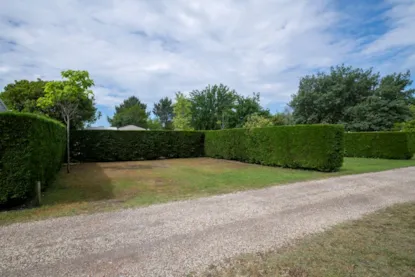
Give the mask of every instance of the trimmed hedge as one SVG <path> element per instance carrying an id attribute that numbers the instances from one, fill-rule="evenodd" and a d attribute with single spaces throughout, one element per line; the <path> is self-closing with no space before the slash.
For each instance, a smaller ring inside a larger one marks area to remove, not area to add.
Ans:
<path id="1" fill-rule="evenodd" d="M 204 133 L 200 132 L 186 131 L 123 131 L 101 130 L 83 130 L 81 131 L 73 131 L 71 135 L 71 155 L 72 159 L 83 162 L 99 162 L 120 161 L 151 160 L 161 158 L 181 158 L 198 157 L 203 156 L 203 152 Z"/>
<path id="2" fill-rule="evenodd" d="M 23 203 L 34 196 L 36 181 L 41 181 L 43 187 L 49 183 L 54 177 L 61 165 L 66 146 L 66 138 L 65 127 L 57 121 L 44 117 L 26 113 L 2 112 L 0 117 L 0 205 L 14 205 Z"/>
<path id="3" fill-rule="evenodd" d="M 378 158 L 391 159 L 408 159 L 412 158 L 414 150 L 412 145 L 413 141 L 408 133 L 404 132 L 352 132 L 345 134 L 345 156 L 350 157 Z"/>
<path id="4" fill-rule="evenodd" d="M 228 159 L 258 164 L 296 168 L 312 169 L 322 171 L 336 171 L 342 166 L 344 150 L 343 146 L 344 128 L 340 125 L 297 125 L 293 126 L 287 126 L 247 129 L 234 129 L 214 131 L 207 131 L 205 134 L 205 154 L 210 157 Z"/>
<path id="5" fill-rule="evenodd" d="M 410 152 L 415 154 L 415 132 L 407 132 L 408 140 L 409 150 Z"/>

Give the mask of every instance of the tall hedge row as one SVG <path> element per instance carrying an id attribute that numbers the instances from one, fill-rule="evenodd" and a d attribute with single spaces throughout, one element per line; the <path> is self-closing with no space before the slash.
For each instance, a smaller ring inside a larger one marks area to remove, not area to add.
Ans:
<path id="1" fill-rule="evenodd" d="M 293 168 L 313 169 L 323 171 L 336 171 L 342 166 L 343 158 L 343 143 L 344 128 L 339 125 L 297 125 L 295 126 L 287 126 L 263 128 L 245 129 L 234 129 L 214 131 L 207 131 L 205 135 L 205 154 L 210 157 L 237 160 L 245 162 Z"/>
<path id="2" fill-rule="evenodd" d="M 96 162 L 120 161 L 149 160 L 160 158 L 181 158 L 198 157 L 203 156 L 204 149 L 203 144 L 205 135 L 201 132 L 185 131 L 121 131 L 99 130 L 83 130 L 71 132 L 71 158 L 77 161 Z"/>
<path id="3" fill-rule="evenodd" d="M 352 132 L 345 134 L 345 156 L 350 157 L 378 158 L 391 159 L 410 159 L 413 155 L 415 149 L 413 144 L 414 142 L 412 137 L 410 134 L 403 132 Z"/>
<path id="4" fill-rule="evenodd" d="M 7 112 L 4 112 L 0 114 L 0 205 L 8 205 L 21 204 L 33 196 L 35 192 L 36 181 L 41 181 L 43 187 L 47 185 L 54 177 L 61 165 L 65 149 L 66 140 L 65 127 L 60 123 L 54 120 L 32 114 Z"/>
<path id="5" fill-rule="evenodd" d="M 408 139 L 408 143 L 410 152 L 414 154 L 415 154 L 415 132 L 409 132 L 407 133 Z"/>

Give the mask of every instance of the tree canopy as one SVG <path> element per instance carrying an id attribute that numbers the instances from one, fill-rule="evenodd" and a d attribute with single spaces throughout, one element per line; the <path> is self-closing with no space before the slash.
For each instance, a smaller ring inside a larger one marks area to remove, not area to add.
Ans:
<path id="1" fill-rule="evenodd" d="M 172 100 L 167 97 L 160 99 L 159 102 L 155 103 L 154 106 L 153 111 L 154 115 L 158 118 L 161 124 L 164 129 L 171 129 L 172 127 L 173 113 L 173 109 Z"/>
<path id="2" fill-rule="evenodd" d="M 235 106 L 237 95 L 235 91 L 222 84 L 218 85 L 209 85 L 201 91 L 197 90 L 190 92 L 191 109 L 192 119 L 192 126 L 197 130 L 212 130 L 228 128 L 232 110 Z"/>
<path id="3" fill-rule="evenodd" d="M 254 114 L 260 116 L 267 118 L 271 116 L 269 110 L 264 110 L 260 104 L 260 93 L 253 93 L 252 97 L 245 97 L 241 95 L 236 94 L 236 100 L 234 108 L 228 113 L 230 114 L 229 121 L 229 128 L 238 128 L 243 127 L 248 120 L 250 116 Z"/>
<path id="4" fill-rule="evenodd" d="M 38 105 L 38 99 L 45 96 L 45 87 L 48 82 L 40 79 L 35 80 L 37 81 L 19 80 L 5 86 L 4 91 L 0 93 L 0 97 L 5 103 L 9 109 L 20 112 L 26 112 L 43 114 L 60 121 L 64 123 L 62 116 L 57 107 L 53 105 L 47 107 Z M 74 99 L 74 101 L 78 103 L 79 109 L 77 116 L 72 119 L 70 125 L 73 128 L 82 128 L 86 124 L 95 122 L 99 115 L 95 106 L 93 98 Z"/>
<path id="5" fill-rule="evenodd" d="M 391 129 L 396 122 L 402 122 L 410 119 L 411 115 L 409 104 L 414 102 L 414 90 L 407 87 L 411 85 L 410 72 L 392 74 L 382 77 L 378 73 L 374 73 L 372 69 L 366 70 L 341 65 L 330 69 L 330 73 L 319 73 L 303 77 L 300 81 L 299 90 L 292 98 L 290 105 L 293 110 L 293 118 L 295 123 L 306 124 L 326 123 L 335 124 L 344 124 L 347 130 L 354 131 L 378 131 Z"/>
<path id="6" fill-rule="evenodd" d="M 135 96 L 132 96 L 127 99 L 123 101 L 123 103 L 115 107 L 115 113 L 112 118 L 108 117 L 108 122 L 114 127 L 120 127 L 128 125 L 133 125 L 138 126 L 144 128 L 148 128 L 148 123 L 149 113 L 146 111 L 147 105 L 143 103 Z"/>
<path id="7" fill-rule="evenodd" d="M 197 90 L 192 91 L 189 98 L 191 105 L 191 124 L 194 129 L 199 130 L 215 130 L 220 129 L 242 127 L 250 115 L 255 114 L 266 116 L 270 116 L 270 112 L 262 108 L 259 101 L 260 93 L 254 93 L 252 97 L 247 97 L 240 95 L 235 91 L 224 85 L 220 84 L 221 85 L 209 85 L 201 91 Z"/>
<path id="8" fill-rule="evenodd" d="M 175 102 L 173 105 L 173 110 L 174 116 L 172 121 L 173 125 L 174 130 L 192 130 L 191 123 L 192 116 L 191 115 L 191 103 L 189 99 L 182 93 L 178 91 L 175 95 Z"/>

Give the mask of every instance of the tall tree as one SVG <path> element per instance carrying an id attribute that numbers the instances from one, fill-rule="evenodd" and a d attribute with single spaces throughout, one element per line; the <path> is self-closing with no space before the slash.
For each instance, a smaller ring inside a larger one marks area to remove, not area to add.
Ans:
<path id="1" fill-rule="evenodd" d="M 45 87 L 45 95 L 37 100 L 37 106 L 44 108 L 56 107 L 60 113 L 67 127 L 67 171 L 69 174 L 70 168 L 70 124 L 73 119 L 78 117 L 80 113 L 80 108 L 88 99 L 92 101 L 94 96 L 92 90 L 89 89 L 94 86 L 94 82 L 90 77 L 88 71 L 82 71 L 66 70 L 68 71 L 61 71 L 62 81 L 52 81 L 47 83 Z"/>
<path id="2" fill-rule="evenodd" d="M 301 78 L 298 93 L 294 95 L 290 104 L 293 109 L 293 118 L 296 123 L 307 124 L 320 123 L 345 124 L 347 130 L 356 131 L 370 131 L 389 130 L 397 122 L 406 121 L 409 115 L 409 104 L 413 102 L 414 90 L 406 88 L 412 83 L 409 72 L 389 75 L 381 78 L 379 73 L 373 73 L 372 69 L 366 70 L 341 65 L 330 69 L 330 73 L 319 73 Z"/>
<path id="3" fill-rule="evenodd" d="M 192 104 L 192 126 L 197 130 L 212 130 L 229 128 L 231 117 L 233 116 L 237 95 L 235 91 L 222 84 L 218 85 L 209 85 L 204 89 L 200 91 L 199 90 L 195 90 L 190 93 L 190 100 Z"/>
<path id="4" fill-rule="evenodd" d="M 124 109 L 137 105 L 141 107 L 141 109 L 145 110 L 147 109 L 147 105 L 146 104 L 141 102 L 136 96 L 130 96 L 130 97 L 124 100 L 120 105 L 115 107 L 116 113 L 117 113 Z"/>
<path id="5" fill-rule="evenodd" d="M 116 127 L 120 127 L 128 125 L 133 125 L 138 126 L 143 128 L 147 128 L 148 126 L 148 113 L 144 110 L 138 105 L 136 105 L 120 110 L 120 112 L 116 113 L 111 120 L 111 126 Z"/>
<path id="6" fill-rule="evenodd" d="M 254 114 L 265 117 L 270 117 L 270 111 L 265 109 L 260 105 L 260 93 L 253 93 L 252 97 L 245 97 L 240 95 L 236 95 L 236 100 L 234 108 L 231 113 L 232 115 L 229 121 L 228 128 L 238 128 L 243 127 L 246 122 L 250 116 Z"/>
<path id="7" fill-rule="evenodd" d="M 132 96 L 127 99 L 123 101 L 123 103 L 115 107 L 115 115 L 111 118 L 107 117 L 108 122 L 114 127 L 121 127 L 127 125 L 135 125 L 143 128 L 147 128 L 147 121 L 150 114 L 146 111 L 147 105 L 143 103 L 135 96 Z"/>
<path id="8" fill-rule="evenodd" d="M 177 92 L 175 96 L 175 102 L 173 105 L 173 110 L 174 116 L 172 121 L 173 125 L 174 130 L 192 130 L 191 123 L 191 117 L 192 119 L 191 110 L 191 102 L 183 93 L 179 92 Z"/>
<path id="9" fill-rule="evenodd" d="M 173 110 L 172 100 L 167 97 L 160 99 L 159 102 L 154 104 L 153 112 L 159 119 L 164 129 L 170 129 L 172 128 Z"/>
<path id="10" fill-rule="evenodd" d="M 40 79 L 35 80 L 37 81 L 20 80 L 6 86 L 5 86 L 4 91 L 0 93 L 0 97 L 11 110 L 21 112 L 26 112 L 43 114 L 60 121 L 64 123 L 63 119 L 59 110 L 56 106 L 41 107 L 37 105 L 38 99 L 45 96 L 45 87 L 47 82 Z M 78 103 L 79 109 L 77 116 L 71 119 L 70 126 L 74 129 L 81 128 L 88 124 L 95 122 L 100 115 L 97 111 L 93 99 L 88 98 L 86 99 L 79 99 L 74 101 L 82 100 L 82 102 Z"/>

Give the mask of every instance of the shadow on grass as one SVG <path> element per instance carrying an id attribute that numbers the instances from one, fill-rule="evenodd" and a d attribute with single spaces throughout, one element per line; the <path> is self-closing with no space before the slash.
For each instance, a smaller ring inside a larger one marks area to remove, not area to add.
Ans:
<path id="1" fill-rule="evenodd" d="M 76 202 L 86 202 L 113 199 L 114 196 L 112 180 L 106 174 L 101 163 L 85 163 L 81 164 L 73 165 L 69 174 L 65 171 L 64 167 L 59 173 L 55 181 L 44 193 L 42 201 L 42 205 L 64 204 Z"/>

